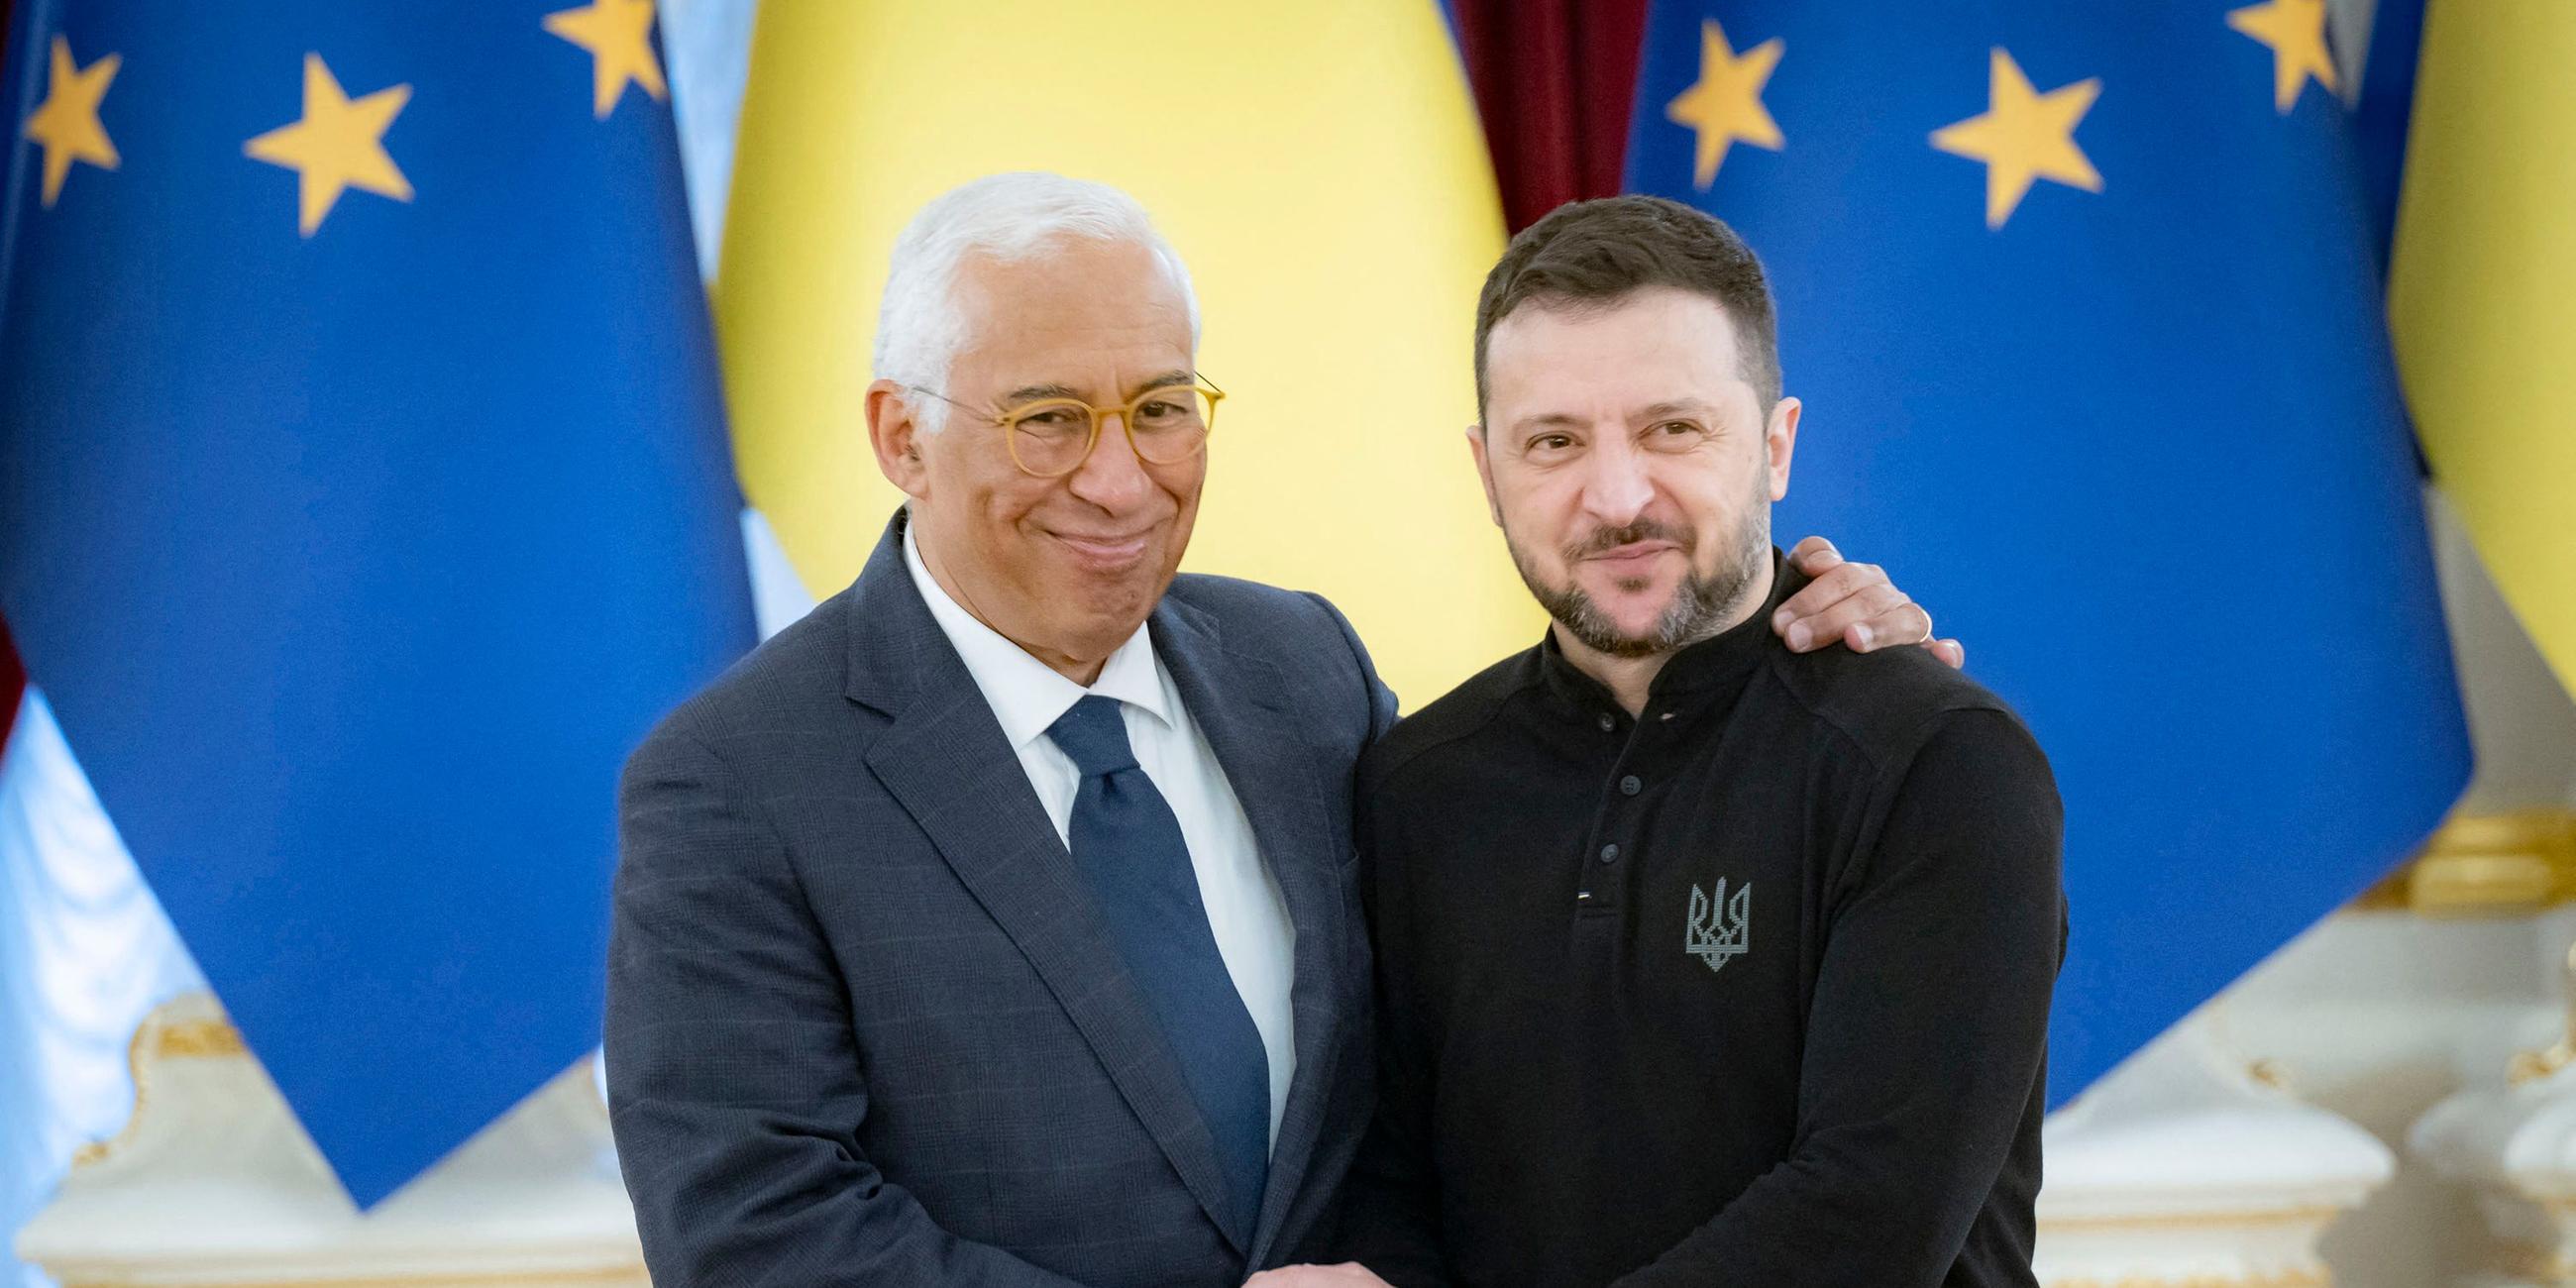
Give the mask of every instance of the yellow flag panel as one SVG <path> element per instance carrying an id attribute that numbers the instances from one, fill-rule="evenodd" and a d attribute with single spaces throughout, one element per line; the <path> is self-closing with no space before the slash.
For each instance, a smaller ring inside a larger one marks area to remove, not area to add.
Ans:
<path id="1" fill-rule="evenodd" d="M 741 479 L 811 591 L 829 595 L 854 577 L 898 496 L 868 454 L 862 405 L 886 256 L 900 227 L 923 202 L 970 177 L 1040 168 L 1115 184 L 1138 197 L 1192 268 L 1205 319 L 1200 368 L 1230 393 L 1210 444 L 1210 476 L 1187 567 L 1323 592 L 1350 616 L 1389 682 L 1414 707 L 1536 636 L 1541 625 L 1487 516 L 1461 432 L 1474 418 L 1470 339 L 1476 289 L 1503 242 L 1499 208 L 1474 111 L 1436 4 L 1428 0 L 1299 0 L 1214 4 L 1199 0 L 1022 0 L 959 5 L 938 0 L 767 0 L 758 16 L 716 305 Z"/>
<path id="2" fill-rule="evenodd" d="M 2436 481 L 2458 509 L 2493 577 L 2563 683 L 2576 692 L 2576 235 L 2576 74 L 2576 5 L 2563 0 L 2482 0 L 2433 5 L 2428 13 L 2392 274 L 2390 305 L 2401 371 Z"/>

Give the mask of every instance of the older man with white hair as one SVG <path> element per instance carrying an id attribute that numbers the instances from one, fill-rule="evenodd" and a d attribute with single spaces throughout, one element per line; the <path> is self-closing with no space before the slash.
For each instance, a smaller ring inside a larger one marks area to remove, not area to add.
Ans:
<path id="1" fill-rule="evenodd" d="M 1396 710 L 1350 627 L 1323 598 L 1215 576 L 1176 576 L 1195 518 L 1222 391 L 1195 369 L 1198 312 L 1185 266 L 1124 193 L 1055 176 L 1019 173 L 974 181 L 929 203 L 896 243 L 866 415 L 880 469 L 908 496 L 858 579 L 667 717 L 627 766 L 605 1037 L 615 1134 L 650 1268 L 658 1284 L 1225 1285 L 1312 1254 L 1366 1119 L 1371 1082 L 1369 953 L 1352 883 L 1352 767 Z M 1868 620 L 1880 640 L 1928 635 L 1928 618 L 1856 565 L 1792 608 L 1821 639 Z"/>

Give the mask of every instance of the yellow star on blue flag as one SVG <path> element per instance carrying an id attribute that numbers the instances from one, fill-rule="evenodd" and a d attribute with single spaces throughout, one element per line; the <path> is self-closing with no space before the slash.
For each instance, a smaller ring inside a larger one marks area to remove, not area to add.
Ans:
<path id="1" fill-rule="evenodd" d="M 2284 115 L 2291 110 L 2304 84 L 2312 79 L 2331 94 L 2337 89 L 2337 71 L 2326 40 L 2327 0 L 2267 0 L 2260 4 L 2234 10 L 2226 14 L 2227 25 L 2267 46 L 2273 54 L 2275 105 Z"/>
<path id="2" fill-rule="evenodd" d="M 48 94 L 29 117 L 22 133 L 43 151 L 42 204 L 49 209 L 55 205 L 75 161 L 111 171 L 117 168 L 121 158 L 99 118 L 100 105 L 121 65 L 121 56 L 108 53 L 84 69 L 75 62 L 65 37 L 54 36 L 49 51 Z"/>
<path id="3" fill-rule="evenodd" d="M 594 0 L 589 6 L 551 13 L 542 21 L 545 29 L 592 54 L 594 115 L 603 120 L 611 113 L 628 83 L 639 84 L 654 101 L 662 101 L 667 93 L 665 79 L 650 39 L 656 13 L 653 0 Z"/>
<path id="4" fill-rule="evenodd" d="M 1702 25 L 1700 78 L 1666 105 L 1667 119 L 1694 131 L 1694 183 L 1703 190 L 1712 184 L 1730 144 L 1739 141 L 1776 151 L 1784 144 L 1781 130 L 1762 101 L 1761 94 L 1784 52 L 1783 42 L 1775 38 L 1735 54 L 1718 22 L 1710 19 Z"/>
<path id="5" fill-rule="evenodd" d="M 1990 109 L 1985 113 L 1948 126 L 1931 134 L 1932 146 L 1942 151 L 1984 162 L 1987 166 L 1986 223 L 1997 230 L 2005 224 L 2035 181 L 2043 178 L 2089 192 L 2101 192 L 2103 180 L 2072 135 L 2100 93 L 2100 80 L 2094 77 L 2039 94 L 2007 50 L 1997 47 L 1990 51 Z"/>
<path id="6" fill-rule="evenodd" d="M 293 170 L 298 173 L 298 232 L 311 237 L 347 188 L 353 187 L 406 202 L 413 198 L 412 187 L 383 146 L 382 136 L 409 100 L 412 87 L 400 84 L 350 100 L 320 55 L 308 53 L 304 59 L 302 119 L 248 140 L 243 151 L 252 158 Z"/>

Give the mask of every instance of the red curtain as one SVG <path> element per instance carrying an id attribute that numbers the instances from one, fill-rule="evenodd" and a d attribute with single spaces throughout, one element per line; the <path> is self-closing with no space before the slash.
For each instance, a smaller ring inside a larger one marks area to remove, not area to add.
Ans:
<path id="1" fill-rule="evenodd" d="M 1491 149 L 1509 228 L 1516 232 L 1563 202 L 1617 194 L 1623 187 L 1626 148 L 1649 0 L 1452 0 L 1450 7 L 1458 40 Z"/>
<path id="2" fill-rule="evenodd" d="M 5 621 L 0 621 L 0 749 L 6 749 L 20 703 L 25 676 L 9 635 Z"/>
<path id="3" fill-rule="evenodd" d="M 6 749 L 19 707 L 25 679 L 23 668 L 15 652 L 5 620 L 0 620 L 0 749 Z M 5 44 L 10 27 L 14 6 L 12 0 L 0 0 L 0 44 Z M 35 39 L 31 31 L 29 39 Z"/>

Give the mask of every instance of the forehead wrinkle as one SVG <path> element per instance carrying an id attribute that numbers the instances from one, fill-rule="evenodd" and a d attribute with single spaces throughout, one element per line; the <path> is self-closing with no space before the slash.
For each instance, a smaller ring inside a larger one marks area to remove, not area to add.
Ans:
<path id="1" fill-rule="evenodd" d="M 1004 403 L 1010 405 L 1053 399 L 1087 400 L 1085 393 L 1073 385 L 1062 383 L 1045 383 L 1020 386 L 1001 396 Z M 1153 375 L 1135 383 L 1121 397 L 1131 400 L 1150 390 L 1192 384 L 1195 380 L 1195 373 L 1176 368 Z"/>
<path id="2" fill-rule="evenodd" d="M 1158 373 L 1135 386 L 1138 391 L 1165 383 L 1189 383 L 1194 377 L 1186 364 L 1192 356 L 1188 346 L 1166 330 L 1165 320 L 1133 321 L 1103 325 L 1092 319 L 1022 318 L 1008 319 L 980 328 L 961 352 L 959 360 L 998 380 L 1019 380 L 1006 398 L 1062 397 L 1084 399 L 1104 390 L 1093 381 L 1104 374 L 1114 381 L 1121 370 L 1147 369 Z"/>
<path id="3" fill-rule="evenodd" d="M 1061 384 L 1043 384 L 1019 387 L 1001 396 L 1005 404 L 1015 404 L 1048 399 L 1077 399 L 1081 396 L 1072 386 Z"/>
<path id="4" fill-rule="evenodd" d="M 1556 411 L 1531 414 L 1517 418 L 1511 423 L 1515 431 L 1543 427 L 1581 427 L 1590 423 L 1590 419 L 1567 412 Z"/>
<path id="5" fill-rule="evenodd" d="M 1693 414 L 1714 415 L 1723 409 L 1707 400 L 1694 397 L 1684 397 L 1662 400 L 1645 406 L 1631 413 L 1629 418 L 1633 422 L 1651 420 L 1669 416 Z"/>

